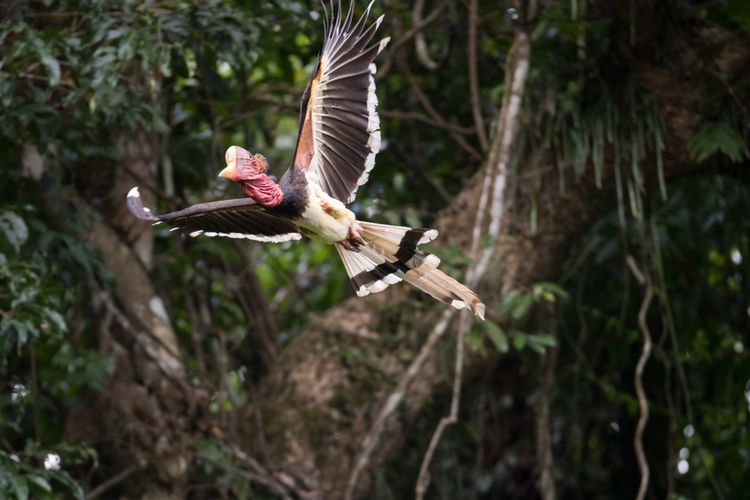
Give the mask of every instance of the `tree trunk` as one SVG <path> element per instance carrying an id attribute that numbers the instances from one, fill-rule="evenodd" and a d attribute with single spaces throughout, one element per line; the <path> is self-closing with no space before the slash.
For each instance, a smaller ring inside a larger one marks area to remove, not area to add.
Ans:
<path id="1" fill-rule="evenodd" d="M 100 349 L 112 356 L 115 366 L 114 372 L 101 396 L 72 411 L 66 426 L 66 438 L 72 441 L 83 440 L 103 452 L 119 470 L 105 471 L 106 476 L 142 468 L 136 488 L 147 498 L 184 497 L 183 488 L 188 479 L 187 472 L 192 459 L 190 436 L 206 422 L 207 393 L 190 384 L 175 335 L 163 301 L 154 288 L 148 270 L 152 256 L 153 230 L 149 225 L 141 224 L 128 213 L 125 202 L 127 192 L 133 186 L 144 182 L 155 186 L 156 147 L 144 133 L 122 142 L 121 162 L 128 168 L 117 168 L 112 198 L 102 210 L 104 216 L 94 223 L 90 235 L 90 241 L 112 274 L 114 285 L 113 295 L 106 289 L 95 291 L 94 303 L 101 307 Z"/>
<path id="2" fill-rule="evenodd" d="M 277 470 L 292 471 L 323 498 L 343 498 L 355 458 L 374 418 L 405 371 L 404 348 L 416 352 L 423 335 L 437 322 L 445 307 L 403 286 L 364 299 L 352 298 L 316 320 L 279 355 L 262 389 L 262 411 L 271 462 Z M 736 75 L 750 61 L 748 46 L 720 28 L 686 23 L 680 29 L 667 22 L 668 13 L 659 13 L 638 27 L 638 36 L 632 40 L 628 3 L 614 2 L 601 6 L 612 10 L 615 50 L 620 53 L 635 81 L 655 99 L 667 126 L 664 170 L 667 180 L 701 170 L 691 157 L 689 143 L 697 127 L 704 118 L 708 67 L 694 62 L 702 50 L 711 50 L 725 75 Z M 536 186 L 520 177 L 507 188 L 517 190 L 513 204 L 505 197 L 501 236 L 494 243 L 494 257 L 486 273 L 479 277 L 478 291 L 487 304 L 489 318 L 502 292 L 559 276 L 572 245 L 598 220 L 616 206 L 614 176 L 605 177 L 602 189 L 597 188 L 592 174 L 575 178 L 568 173 L 565 192 L 561 192 L 559 174 L 539 163 L 539 156 L 532 153 L 522 161 L 520 172 L 544 171 Z M 399 449 L 409 418 L 431 394 L 447 388 L 433 358 L 427 362 L 403 399 L 403 409 L 390 422 L 369 464 L 368 472 L 375 472 Z M 458 244 L 468 253 L 471 237 L 472 219 L 476 213 L 485 170 L 494 168 L 489 160 L 434 224 L 442 233 L 437 245 Z M 656 161 L 652 158 L 645 162 L 646 185 L 654 186 L 657 178 Z M 532 234 L 527 218 L 532 198 L 536 197 L 538 227 Z M 391 340 L 395 323 L 410 332 L 396 348 Z M 481 369 L 487 363 L 469 357 L 467 371 Z M 366 492 L 372 477 L 361 477 L 358 492 Z"/>

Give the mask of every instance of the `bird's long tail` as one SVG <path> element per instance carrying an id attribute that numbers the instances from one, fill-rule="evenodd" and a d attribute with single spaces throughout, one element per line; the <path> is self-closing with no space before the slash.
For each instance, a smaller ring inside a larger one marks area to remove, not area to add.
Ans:
<path id="1" fill-rule="evenodd" d="M 430 242 L 438 236 L 438 231 L 434 229 L 412 228 L 364 222 L 359 222 L 361 237 L 367 244 L 360 247 L 358 252 L 349 251 L 338 243 L 336 246 L 358 296 L 364 296 L 382 291 L 389 286 L 403 280 L 413 285 L 437 299 L 458 309 L 469 308 L 479 319 L 484 319 L 485 306 L 477 294 L 464 285 L 439 270 L 440 259 L 436 255 L 423 253 L 417 246 Z"/>

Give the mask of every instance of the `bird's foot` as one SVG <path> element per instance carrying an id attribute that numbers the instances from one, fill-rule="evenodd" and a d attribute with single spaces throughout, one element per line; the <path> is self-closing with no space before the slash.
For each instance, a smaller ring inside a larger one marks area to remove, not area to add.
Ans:
<path id="1" fill-rule="evenodd" d="M 341 241 L 340 244 L 347 250 L 356 252 L 359 251 L 359 247 L 366 244 L 357 230 L 356 230 L 352 224 L 349 228 L 347 238 Z"/>

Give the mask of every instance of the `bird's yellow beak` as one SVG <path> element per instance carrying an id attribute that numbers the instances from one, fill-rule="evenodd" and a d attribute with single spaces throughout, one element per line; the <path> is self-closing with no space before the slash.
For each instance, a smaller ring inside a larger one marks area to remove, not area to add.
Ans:
<path id="1" fill-rule="evenodd" d="M 235 174 L 236 173 L 234 165 L 227 165 L 218 175 L 219 177 L 223 177 L 228 179 L 230 180 L 234 180 Z"/>

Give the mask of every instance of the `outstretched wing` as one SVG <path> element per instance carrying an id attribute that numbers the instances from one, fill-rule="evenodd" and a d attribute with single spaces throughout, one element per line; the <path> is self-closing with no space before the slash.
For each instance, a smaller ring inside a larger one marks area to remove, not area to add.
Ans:
<path id="1" fill-rule="evenodd" d="M 375 68 L 373 61 L 386 45 L 389 37 L 373 45 L 369 44 L 382 21 L 383 15 L 367 28 L 366 23 L 372 2 L 358 21 L 354 24 L 352 3 L 344 16 L 339 0 L 336 6 L 331 2 L 331 17 L 326 19 L 323 48 L 312 77 L 304 94 L 301 105 L 300 127 L 293 167 L 306 169 L 308 180 L 318 183 L 328 195 L 346 203 L 353 201 L 358 187 L 366 182 L 380 146 L 379 118 L 376 111 L 377 101 L 374 78 Z"/>
<path id="2" fill-rule="evenodd" d="M 300 239 L 301 235 L 297 226 L 289 220 L 271 213 L 250 198 L 235 199 L 196 204 L 182 210 L 161 215 L 155 215 L 148 207 L 144 207 L 137 187 L 133 187 L 127 195 L 127 203 L 131 212 L 140 219 L 150 221 L 155 224 L 164 223 L 170 225 L 173 230 L 184 230 L 194 237 L 201 234 L 211 237 L 243 238 L 265 242 L 280 242 Z"/>

